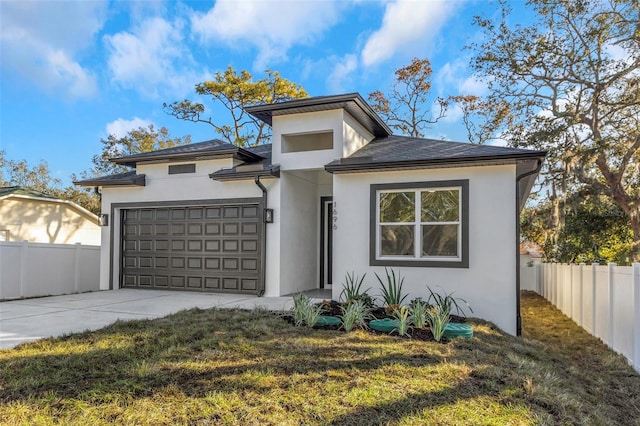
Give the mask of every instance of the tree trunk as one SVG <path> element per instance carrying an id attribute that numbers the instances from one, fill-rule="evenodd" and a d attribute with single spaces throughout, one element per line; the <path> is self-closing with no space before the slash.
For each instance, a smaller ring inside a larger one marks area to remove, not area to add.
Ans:
<path id="1" fill-rule="evenodd" d="M 640 208 L 636 208 L 629 216 L 630 225 L 633 233 L 633 244 L 630 255 L 632 263 L 640 262 Z"/>

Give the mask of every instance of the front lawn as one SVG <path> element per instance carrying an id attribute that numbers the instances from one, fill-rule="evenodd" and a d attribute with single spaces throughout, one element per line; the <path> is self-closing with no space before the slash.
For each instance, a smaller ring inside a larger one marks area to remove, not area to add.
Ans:
<path id="1" fill-rule="evenodd" d="M 640 377 L 619 357 L 577 327 L 540 297 L 527 293 L 522 297 L 525 338 L 509 337 L 485 322 L 473 321 L 474 339 L 459 339 L 446 344 L 405 339 L 357 331 L 349 333 L 295 327 L 269 312 L 230 310 L 190 310 L 157 320 L 117 323 L 102 330 L 36 342 L 0 352 L 0 423 L 13 425 L 24 424 L 262 424 L 412 424 L 640 424 Z"/>

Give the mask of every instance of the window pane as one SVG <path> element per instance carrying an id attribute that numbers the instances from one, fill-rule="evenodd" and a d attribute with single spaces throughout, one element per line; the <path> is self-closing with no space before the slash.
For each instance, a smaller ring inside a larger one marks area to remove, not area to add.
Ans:
<path id="1" fill-rule="evenodd" d="M 422 225 L 422 256 L 458 256 L 458 225 Z"/>
<path id="2" fill-rule="evenodd" d="M 421 214 L 423 222 L 459 221 L 459 190 L 453 189 L 451 190 L 443 190 L 425 191 L 421 193 Z"/>
<path id="3" fill-rule="evenodd" d="M 381 236 L 380 234 L 381 249 L 380 254 L 382 256 L 387 256 L 414 255 L 414 226 L 410 225 L 384 225 L 380 227 Z"/>
<path id="4" fill-rule="evenodd" d="M 386 192 L 380 193 L 380 222 L 415 222 L 415 192 Z"/>

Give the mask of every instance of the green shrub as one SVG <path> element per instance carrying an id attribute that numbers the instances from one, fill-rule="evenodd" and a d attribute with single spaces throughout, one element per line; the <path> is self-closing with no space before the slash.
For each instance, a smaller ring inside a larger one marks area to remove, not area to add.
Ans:
<path id="1" fill-rule="evenodd" d="M 447 312 L 447 316 L 452 312 L 452 308 L 456 308 L 456 314 L 467 317 L 464 311 L 460 306 L 458 302 L 463 302 L 472 313 L 473 311 L 469 305 L 464 299 L 460 298 L 453 298 L 453 293 L 445 294 L 444 296 L 434 292 L 430 287 L 427 287 L 430 293 L 427 303 L 430 306 L 439 307 L 443 310 Z"/>
<path id="2" fill-rule="evenodd" d="M 423 328 L 426 326 L 427 316 L 428 304 L 420 298 L 416 298 L 410 303 L 409 308 L 411 323 L 417 328 Z"/>
<path id="3" fill-rule="evenodd" d="M 369 307 L 373 306 L 373 302 L 371 297 L 367 292 L 371 289 L 362 290 L 362 285 L 366 276 L 366 272 L 361 278 L 355 275 L 355 272 L 350 273 L 352 274 L 347 273 L 345 279 L 345 283 L 343 283 L 343 288 L 339 298 L 342 303 L 349 304 L 353 301 L 361 300 Z"/>
<path id="4" fill-rule="evenodd" d="M 376 272 L 375 275 L 381 287 L 381 295 L 386 306 L 388 312 L 392 312 L 400 306 L 407 296 L 402 290 L 404 280 L 399 271 L 397 276 L 392 269 L 390 274 L 389 271 L 385 266 L 386 282 L 384 282 Z"/>
<path id="5" fill-rule="evenodd" d="M 300 326 L 304 324 L 308 327 L 315 327 L 319 317 L 322 313 L 323 309 L 323 305 L 315 305 L 311 303 L 311 299 L 304 293 L 298 293 L 293 296 L 293 306 L 294 322 L 296 326 Z"/>
<path id="6" fill-rule="evenodd" d="M 363 300 L 356 300 L 351 303 L 341 306 L 342 314 L 341 318 L 345 331 L 349 332 L 356 327 L 366 327 L 366 320 L 370 318 L 370 309 Z"/>
<path id="7" fill-rule="evenodd" d="M 434 306 L 427 311 L 427 321 L 429 325 L 434 338 L 436 341 L 440 341 L 444 333 L 445 327 L 449 322 L 450 318 L 450 314 L 447 310 L 440 306 Z"/>
<path id="8" fill-rule="evenodd" d="M 410 310 L 406 306 L 402 306 L 399 308 L 394 310 L 393 316 L 400 322 L 397 328 L 398 335 L 403 336 L 408 335 L 408 331 L 410 326 Z"/>

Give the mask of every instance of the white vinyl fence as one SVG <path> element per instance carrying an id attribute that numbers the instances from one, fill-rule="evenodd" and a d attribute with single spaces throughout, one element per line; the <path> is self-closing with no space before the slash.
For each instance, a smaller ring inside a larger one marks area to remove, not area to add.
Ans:
<path id="1" fill-rule="evenodd" d="M 0 300 L 42 296 L 66 294 L 99 290 L 100 246 L 54 244 L 24 242 L 0 242 Z"/>
<path id="2" fill-rule="evenodd" d="M 557 307 L 566 315 L 591 334 L 599 338 L 615 351 L 625 356 L 636 371 L 640 372 L 640 263 L 632 266 L 618 266 L 613 263 L 606 265 L 567 264 L 545 263 L 522 269 L 535 269 L 535 272 L 526 271 L 528 281 L 522 289 L 531 287 Z M 525 276 L 521 274 L 521 280 L 524 281 Z"/>

